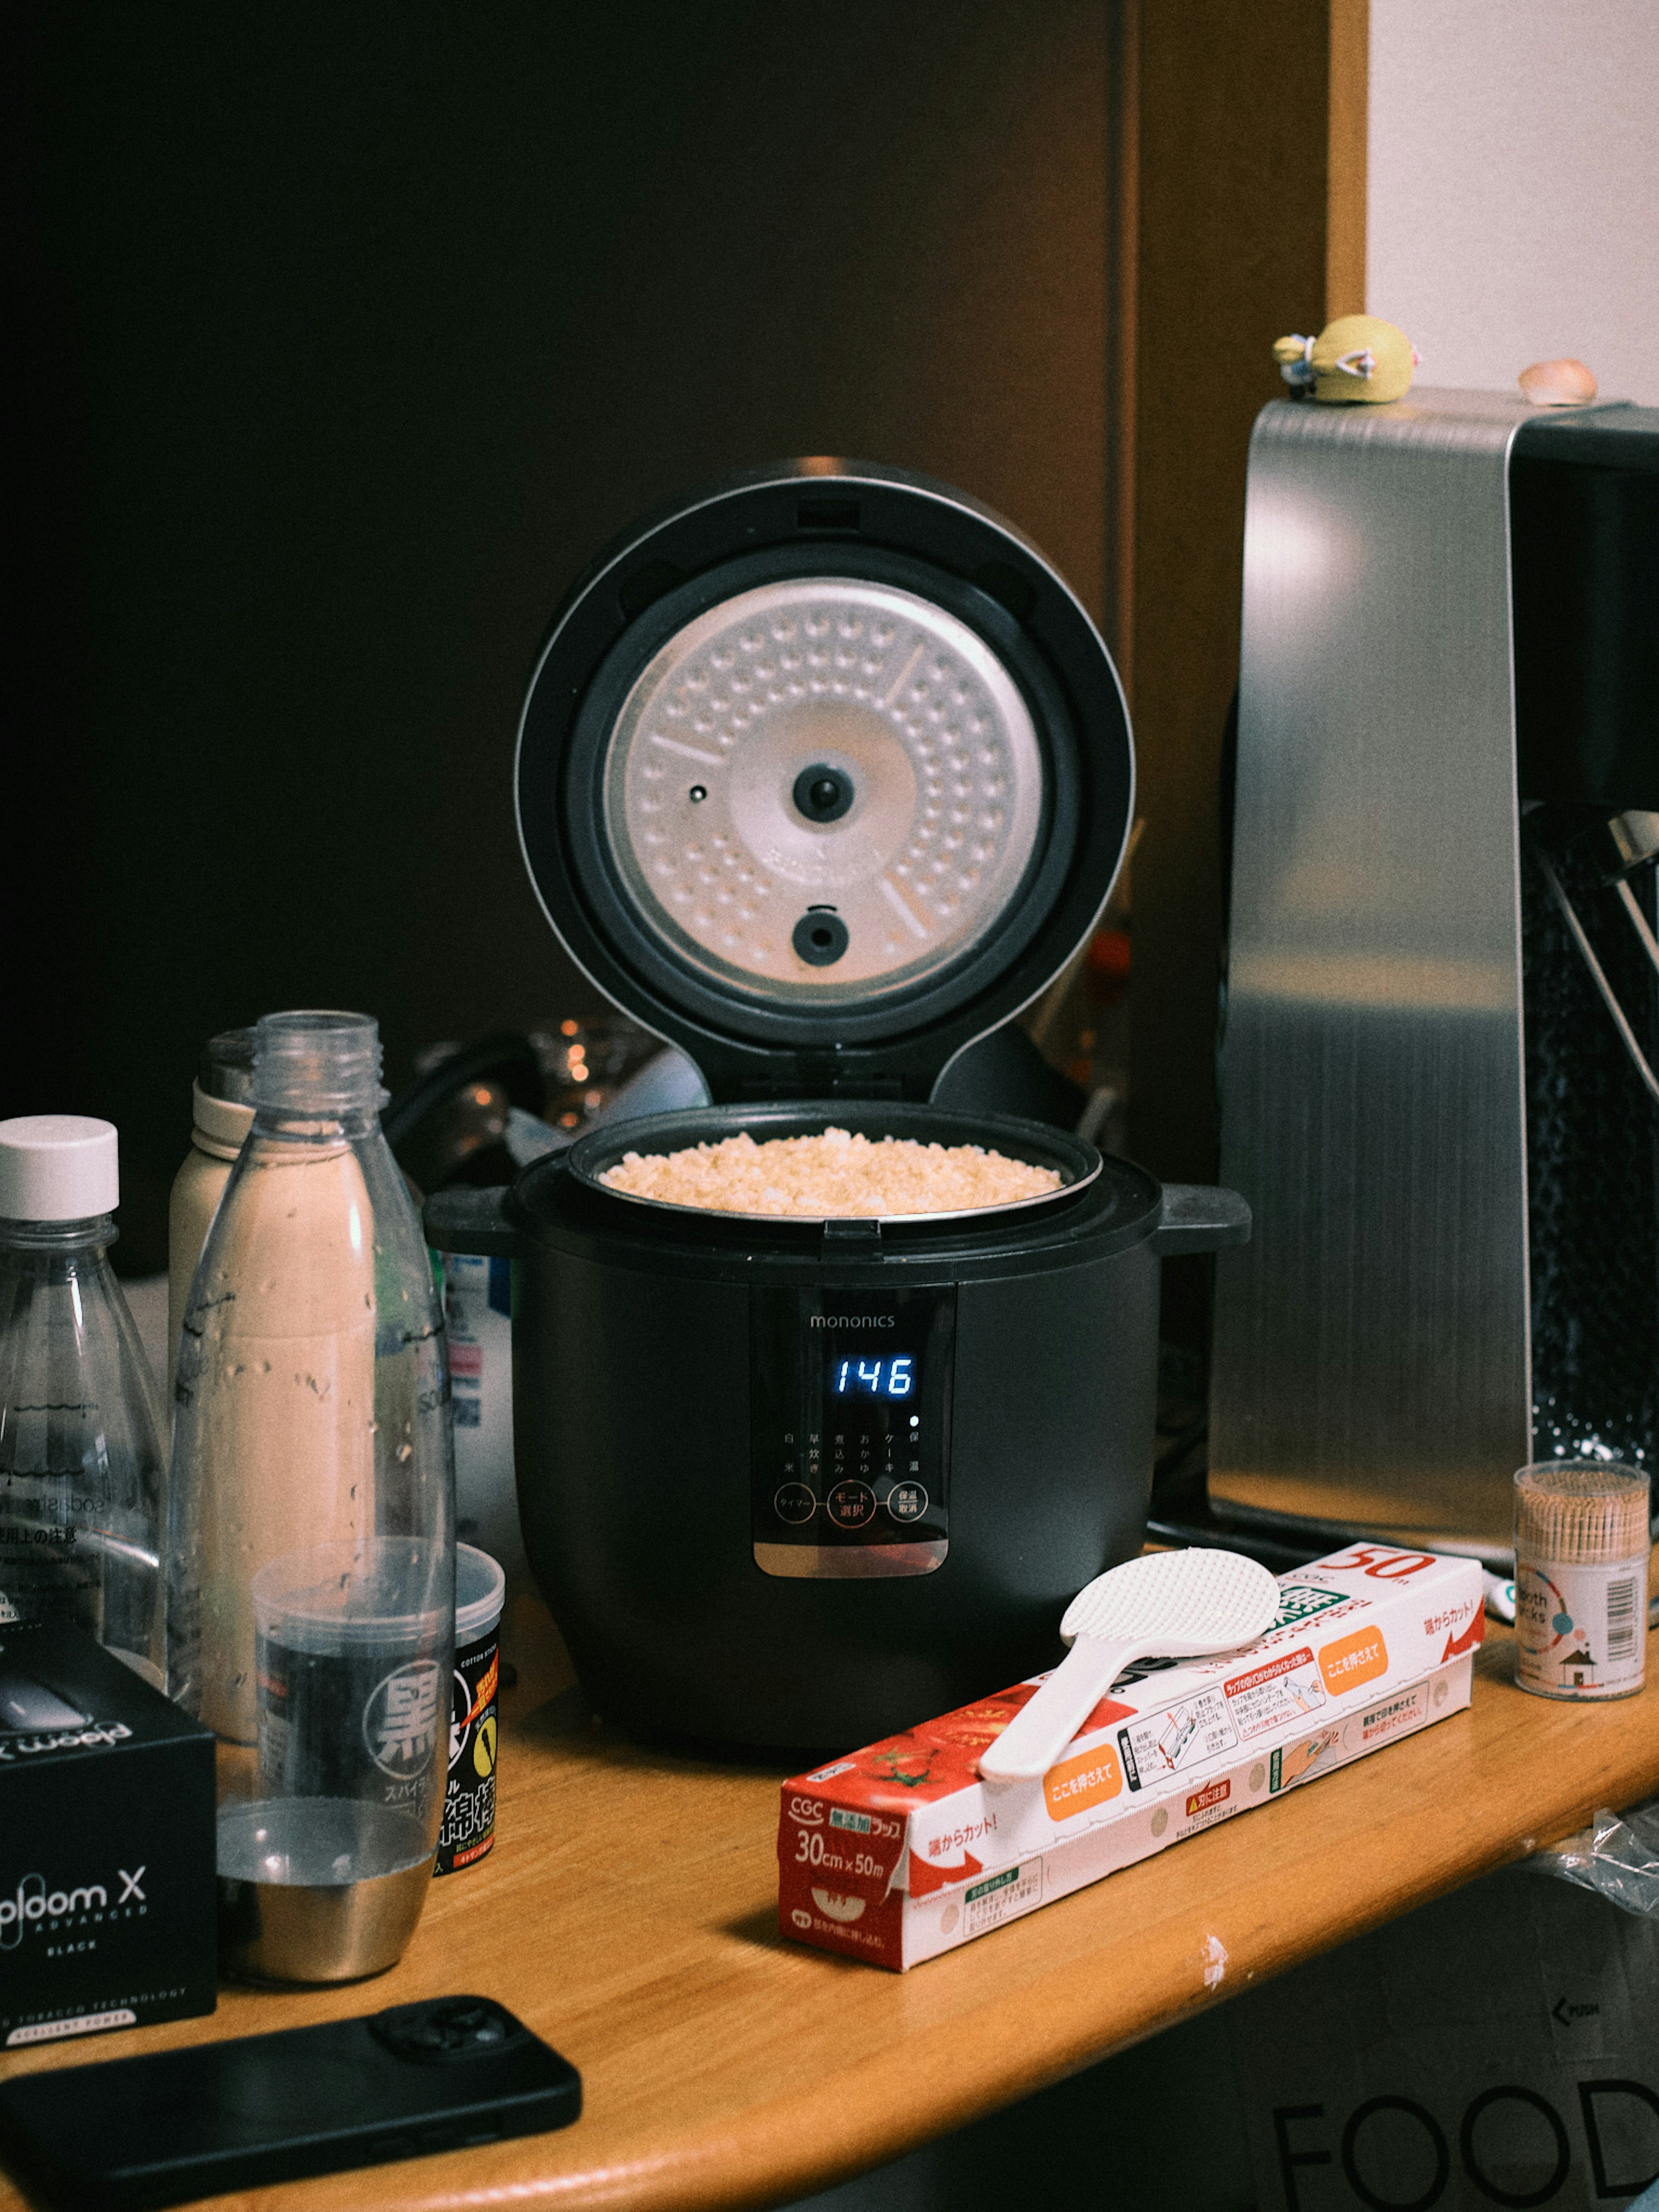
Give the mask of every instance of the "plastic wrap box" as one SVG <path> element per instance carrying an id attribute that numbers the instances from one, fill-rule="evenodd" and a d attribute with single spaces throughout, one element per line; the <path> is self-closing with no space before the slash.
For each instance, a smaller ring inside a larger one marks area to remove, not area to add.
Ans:
<path id="1" fill-rule="evenodd" d="M 793 1939 L 901 1972 L 1468 1706 L 1474 1649 L 1482 1639 L 1484 1587 L 1479 1562 L 1363 1544 L 1284 1576 L 1274 1625 L 1252 1646 L 1212 1660 L 1141 1662 L 1118 1680 L 1042 1781 L 996 1786 L 978 1779 L 977 1756 L 1035 1692 L 1041 1676 L 790 1780 L 782 1786 L 779 1838 L 781 1929 Z"/>
<path id="2" fill-rule="evenodd" d="M 85 1634 L 66 1626 L 0 1627 L 0 2051 L 107 2029 L 211 2013 L 216 2002 L 214 1737 Z"/>

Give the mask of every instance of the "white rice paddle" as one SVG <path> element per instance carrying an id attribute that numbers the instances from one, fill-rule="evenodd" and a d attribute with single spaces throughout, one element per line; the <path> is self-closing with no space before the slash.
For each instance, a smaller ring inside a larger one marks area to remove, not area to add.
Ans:
<path id="1" fill-rule="evenodd" d="M 1061 1621 L 1060 1636 L 1071 1648 L 1064 1660 L 979 1759 L 980 1776 L 988 1782 L 1005 1784 L 1040 1778 L 1060 1755 L 1094 1706 L 1127 1665 L 1142 1656 L 1196 1657 L 1237 1649 L 1264 1633 L 1274 1618 L 1280 1592 L 1276 1579 L 1266 1568 L 1238 1553 L 1216 1548 L 1196 1548 L 1139 1556 L 1097 1577 L 1073 1598 Z"/>

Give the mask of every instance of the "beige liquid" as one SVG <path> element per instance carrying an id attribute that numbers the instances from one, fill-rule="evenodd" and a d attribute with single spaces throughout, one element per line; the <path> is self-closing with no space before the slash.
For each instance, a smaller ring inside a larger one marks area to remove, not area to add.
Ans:
<path id="1" fill-rule="evenodd" d="M 209 1384 L 194 1438 L 201 1471 L 201 1614 L 204 1663 L 200 1714 L 222 1739 L 249 1746 L 258 1739 L 252 1577 L 269 1561 L 301 1548 L 374 1533 L 375 1287 L 374 1218 L 360 1164 L 349 1145 L 302 1146 L 253 1139 L 255 1160 L 193 1285 L 190 1321 L 201 1333 L 201 1386 Z"/>
<path id="2" fill-rule="evenodd" d="M 177 1374 L 180 1334 L 195 1271 L 240 1148 L 253 1118 L 252 1106 L 210 1097 L 195 1085 L 191 1146 L 171 1188 L 168 1225 L 168 1359 L 166 1388 L 169 1416 Z"/>

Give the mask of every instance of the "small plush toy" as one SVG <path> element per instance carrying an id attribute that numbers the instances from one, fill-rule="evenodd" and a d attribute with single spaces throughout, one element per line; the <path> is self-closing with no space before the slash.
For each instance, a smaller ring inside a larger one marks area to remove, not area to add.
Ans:
<path id="1" fill-rule="evenodd" d="M 1380 318 L 1351 314 L 1330 322 L 1316 338 L 1290 335 L 1277 341 L 1273 350 L 1284 380 L 1297 392 L 1311 387 L 1314 398 L 1322 402 L 1383 404 L 1401 399 L 1408 390 L 1420 356 L 1401 329 Z"/>

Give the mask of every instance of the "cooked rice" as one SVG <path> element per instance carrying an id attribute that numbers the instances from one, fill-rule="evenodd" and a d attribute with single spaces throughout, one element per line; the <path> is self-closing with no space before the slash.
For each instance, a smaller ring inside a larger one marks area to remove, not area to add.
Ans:
<path id="1" fill-rule="evenodd" d="M 1060 1174 L 971 1145 L 950 1146 L 887 1137 L 873 1139 L 833 1127 L 817 1135 L 757 1141 L 747 1133 L 665 1155 L 629 1152 L 599 1178 L 606 1186 L 635 1196 L 708 1210 L 814 1218 L 884 1216 L 966 1211 L 1031 1200 L 1060 1188 Z"/>

